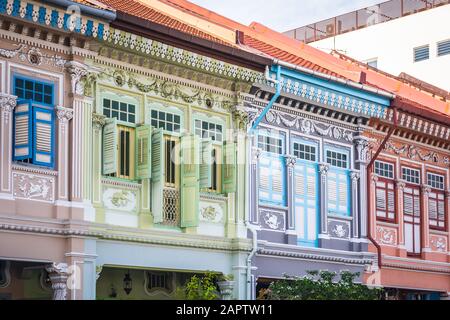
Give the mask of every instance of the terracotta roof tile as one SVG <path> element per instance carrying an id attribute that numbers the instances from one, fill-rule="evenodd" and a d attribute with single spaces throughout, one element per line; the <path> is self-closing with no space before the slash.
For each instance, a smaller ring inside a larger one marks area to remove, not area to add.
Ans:
<path id="1" fill-rule="evenodd" d="M 168 27 L 191 35 L 224 45 L 230 46 L 230 43 L 224 41 L 212 35 L 198 29 L 184 22 L 173 18 L 150 7 L 136 0 L 99 0 L 100 2 L 109 6 L 118 11 Z M 87 0 L 80 0 L 85 1 Z"/>

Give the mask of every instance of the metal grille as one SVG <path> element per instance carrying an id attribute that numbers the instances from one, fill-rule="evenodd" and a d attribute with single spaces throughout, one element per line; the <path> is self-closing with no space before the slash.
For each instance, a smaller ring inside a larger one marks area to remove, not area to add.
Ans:
<path id="1" fill-rule="evenodd" d="M 173 226 L 177 226 L 179 222 L 179 210 L 180 204 L 179 199 L 180 201 L 179 191 L 175 189 L 171 188 L 165 188 L 163 191 L 163 196 L 164 200 L 163 205 L 163 224 Z"/>

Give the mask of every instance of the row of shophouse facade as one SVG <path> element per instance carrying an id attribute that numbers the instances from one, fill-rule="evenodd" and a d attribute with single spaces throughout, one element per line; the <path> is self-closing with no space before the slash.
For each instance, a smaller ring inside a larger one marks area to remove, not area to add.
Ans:
<path id="1" fill-rule="evenodd" d="M 0 299 L 171 299 L 190 276 L 210 271 L 234 278 L 220 289 L 224 299 L 255 299 L 260 289 L 285 275 L 304 276 L 308 270 L 349 271 L 360 273 L 357 281 L 385 288 L 386 297 L 396 299 L 447 299 L 450 289 L 449 219 L 450 215 L 450 104 L 444 98 L 345 57 L 335 57 L 299 43 L 256 23 L 247 27 L 181 0 L 131 2 L 124 7 L 123 1 L 0 0 Z"/>

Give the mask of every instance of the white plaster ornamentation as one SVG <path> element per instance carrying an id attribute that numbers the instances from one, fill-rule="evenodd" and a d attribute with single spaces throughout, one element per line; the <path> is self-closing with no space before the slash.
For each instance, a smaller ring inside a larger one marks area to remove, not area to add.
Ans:
<path id="1" fill-rule="evenodd" d="M 270 123 L 273 123 L 277 125 L 283 125 L 289 128 L 294 128 L 306 134 L 312 134 L 314 133 L 320 136 L 327 137 L 338 140 L 344 140 L 349 142 L 353 142 L 353 132 L 333 125 L 329 125 L 312 120 L 300 117 L 300 116 L 285 115 L 278 112 L 273 111 L 269 111 L 266 116 L 266 120 Z"/>
<path id="2" fill-rule="evenodd" d="M 73 118 L 74 113 L 73 109 L 66 108 L 61 106 L 57 106 L 56 109 L 56 113 L 58 118 L 61 123 L 66 124 Z"/>
<path id="3" fill-rule="evenodd" d="M 382 244 L 389 245 L 393 245 L 393 246 L 397 245 L 397 233 L 395 229 L 388 228 L 379 226 L 378 228 L 377 226 L 377 237 L 378 241 Z"/>
<path id="4" fill-rule="evenodd" d="M 84 85 L 82 81 L 82 79 L 88 75 L 88 67 L 78 62 L 74 61 L 70 61 L 65 64 L 66 68 L 71 77 L 71 81 L 72 93 L 75 94 L 80 95 L 84 95 Z"/>
<path id="5" fill-rule="evenodd" d="M 435 236 L 431 235 L 430 238 L 431 249 L 434 251 L 439 252 L 446 252 L 447 250 L 447 242 L 446 237 L 440 236 Z"/>
<path id="6" fill-rule="evenodd" d="M 103 202 L 106 208 L 115 210 L 128 211 L 133 211 L 136 209 L 137 199 L 136 193 L 132 191 L 124 190 L 120 190 L 112 188 L 106 188 L 103 193 Z"/>
<path id="7" fill-rule="evenodd" d="M 94 130 L 99 131 L 101 131 L 103 127 L 106 123 L 106 116 L 100 114 L 94 113 L 92 115 L 92 121 Z"/>
<path id="8" fill-rule="evenodd" d="M 15 96 L 2 93 L 0 93 L 0 110 L 2 117 L 4 120 L 5 124 L 8 124 L 12 112 L 16 106 L 17 104 L 17 97 Z"/>
<path id="9" fill-rule="evenodd" d="M 339 224 L 337 224 L 333 230 L 332 229 L 333 234 L 340 238 L 343 238 L 347 236 L 347 231 L 344 226 L 345 225 Z"/>
<path id="10" fill-rule="evenodd" d="M 284 221 L 280 221 L 279 218 L 279 216 L 268 212 L 264 214 L 263 217 L 265 223 L 270 229 L 274 230 L 278 230 L 280 228 L 280 224 Z"/>
<path id="11" fill-rule="evenodd" d="M 15 172 L 13 175 L 13 184 L 14 196 L 17 198 L 21 198 L 31 200 L 49 202 L 54 202 L 54 197 L 55 181 L 53 177 L 48 177 L 31 174 L 24 174 Z"/>
<path id="12" fill-rule="evenodd" d="M 202 202 L 201 201 L 199 211 L 200 209 L 200 220 L 202 221 L 215 223 L 219 223 L 222 221 L 223 215 L 223 210 L 220 205 L 213 203 L 206 203 Z"/>
<path id="13" fill-rule="evenodd" d="M 17 49 L 12 49 L 14 50 L 8 49 L 4 49 L 0 48 L 0 57 L 11 59 L 9 58 L 13 58 L 19 54 L 26 47 L 24 44 L 20 44 Z"/>
<path id="14" fill-rule="evenodd" d="M 54 263 L 50 265 L 47 265 L 45 268 L 48 273 L 50 279 L 53 292 L 53 300 L 66 300 L 67 290 L 67 281 L 69 276 L 68 267 L 66 263 L 60 263 L 58 264 Z"/>

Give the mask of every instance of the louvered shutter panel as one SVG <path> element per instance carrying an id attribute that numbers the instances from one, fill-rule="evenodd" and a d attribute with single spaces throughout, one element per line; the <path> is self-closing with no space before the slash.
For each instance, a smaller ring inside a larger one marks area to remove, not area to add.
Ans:
<path id="1" fill-rule="evenodd" d="M 117 165 L 118 143 L 118 136 L 117 121 L 114 117 L 113 119 L 107 119 L 105 125 L 103 129 L 103 175 L 113 174 L 117 172 Z"/>
<path id="2" fill-rule="evenodd" d="M 49 167 L 54 167 L 54 110 L 36 106 L 33 106 L 33 118 L 34 122 L 33 133 L 33 164 Z"/>
<path id="3" fill-rule="evenodd" d="M 163 130 L 157 129 L 153 131 L 152 137 L 151 158 L 152 186 L 152 212 L 154 220 L 154 223 L 159 223 L 163 222 L 163 190 L 165 181 L 165 177 L 164 170 L 165 164 L 164 141 Z"/>
<path id="4" fill-rule="evenodd" d="M 136 179 L 146 179 L 151 178 L 151 163 L 152 127 L 147 125 L 144 125 L 136 128 Z"/>
<path id="5" fill-rule="evenodd" d="M 14 128 L 14 135 L 13 158 L 15 160 L 24 160 L 32 158 L 32 140 L 31 136 L 32 132 L 32 107 L 30 101 L 20 100 L 17 105 L 14 111 L 14 120 L 13 124 Z"/>
<path id="6" fill-rule="evenodd" d="M 224 142 L 223 147 L 223 153 L 222 176 L 222 193 L 232 193 L 236 192 L 236 161 L 237 155 L 236 144 L 232 142 L 230 143 Z"/>
<path id="7" fill-rule="evenodd" d="M 388 218 L 391 219 L 395 219 L 396 206 L 395 203 L 395 194 L 394 185 L 392 184 L 388 184 L 387 198 L 387 202 Z"/>
<path id="8" fill-rule="evenodd" d="M 270 173 L 270 158 L 267 157 L 266 154 L 262 154 L 259 159 L 259 196 L 260 200 L 269 200 L 270 198 L 270 183 L 269 179 Z"/>
<path id="9" fill-rule="evenodd" d="M 199 171 L 200 163 L 199 154 L 200 144 L 199 137 L 195 135 L 190 135 L 181 137 L 181 215 L 181 227 L 194 227 L 198 226 L 199 206 Z"/>
<path id="10" fill-rule="evenodd" d="M 200 166 L 200 188 L 211 188 L 212 184 L 212 160 L 213 162 L 212 155 L 212 149 L 213 147 L 211 139 L 206 139 L 201 141 L 201 148 L 200 153 L 201 151 Z"/>
<path id="11" fill-rule="evenodd" d="M 327 180 L 328 186 L 327 190 L 328 196 L 328 207 L 330 211 L 336 211 L 338 208 L 338 195 L 337 191 L 338 187 L 337 180 L 337 174 L 334 172 L 330 170 L 328 174 L 328 182 Z"/>
<path id="12" fill-rule="evenodd" d="M 339 212 L 345 214 L 349 214 L 348 196 L 349 188 L 349 183 L 347 174 L 341 173 L 340 175 L 339 173 L 338 195 L 339 201 L 338 199 L 339 207 Z"/>

